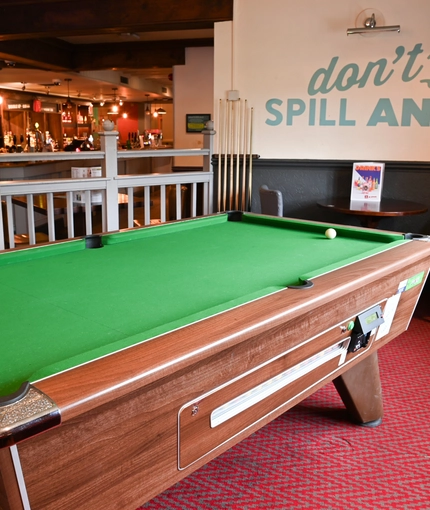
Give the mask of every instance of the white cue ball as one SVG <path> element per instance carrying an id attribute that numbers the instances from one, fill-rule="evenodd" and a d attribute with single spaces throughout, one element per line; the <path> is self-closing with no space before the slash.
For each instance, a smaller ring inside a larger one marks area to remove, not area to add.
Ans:
<path id="1" fill-rule="evenodd" d="M 337 234 L 336 230 L 332 228 L 328 228 L 325 232 L 325 236 L 329 239 L 333 239 L 335 238 Z"/>

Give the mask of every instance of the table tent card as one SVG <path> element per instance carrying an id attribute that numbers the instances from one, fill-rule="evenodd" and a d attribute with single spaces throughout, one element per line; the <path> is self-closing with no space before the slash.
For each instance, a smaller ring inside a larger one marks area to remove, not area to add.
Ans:
<path id="1" fill-rule="evenodd" d="M 376 202 L 380 202 L 381 200 L 385 163 L 369 162 L 357 162 L 353 164 L 351 191 L 351 201 Z"/>

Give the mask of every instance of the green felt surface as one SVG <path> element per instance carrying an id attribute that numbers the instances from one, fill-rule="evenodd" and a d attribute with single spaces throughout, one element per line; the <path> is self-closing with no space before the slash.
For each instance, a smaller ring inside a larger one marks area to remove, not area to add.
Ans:
<path id="1" fill-rule="evenodd" d="M 103 236 L 104 248 L 88 250 L 82 240 L 0 254 L 0 310 L 1 317 L 0 358 L 0 396 L 14 391 L 25 380 L 34 381 L 118 350 L 289 286 L 300 284 L 301 278 L 327 271 L 404 242 L 402 236 L 345 227 L 337 227 L 338 235 L 333 241 L 324 237 L 325 225 L 273 218 L 265 220 L 246 214 L 241 222 L 228 222 L 226 214 L 173 224 Z"/>

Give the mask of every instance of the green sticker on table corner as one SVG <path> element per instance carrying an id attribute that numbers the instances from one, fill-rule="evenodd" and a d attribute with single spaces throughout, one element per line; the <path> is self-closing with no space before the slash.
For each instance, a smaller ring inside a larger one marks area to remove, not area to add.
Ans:
<path id="1" fill-rule="evenodd" d="M 422 272 L 414 276 L 409 278 L 407 282 L 405 290 L 407 291 L 408 290 L 416 286 L 421 284 L 423 280 L 424 276 L 424 271 L 422 271 Z"/>

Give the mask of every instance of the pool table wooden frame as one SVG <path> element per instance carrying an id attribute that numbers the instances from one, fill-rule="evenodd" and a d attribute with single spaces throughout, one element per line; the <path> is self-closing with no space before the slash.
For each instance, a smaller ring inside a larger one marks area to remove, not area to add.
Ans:
<path id="1" fill-rule="evenodd" d="M 77 509 L 132 510 L 155 496 L 263 426 L 332 380 L 354 421 L 362 424 L 376 422 L 382 418 L 382 396 L 376 351 L 407 329 L 430 267 L 430 242 L 411 241 L 314 279 L 314 287 L 301 290 L 286 289 L 39 382 L 34 385 L 55 402 L 61 412 L 61 425 L 11 446 L 0 449 L 0 510 L 44 510 Z M 337 358 L 329 360 L 262 401 L 216 427 L 210 427 L 211 412 L 217 407 L 286 370 L 331 347 L 346 345 L 349 333 L 345 326 L 360 313 L 379 303 L 383 309 L 386 301 L 399 292 L 399 284 L 424 271 L 423 281 L 402 293 L 389 333 L 377 340 L 374 333 L 368 346 L 354 353 L 344 354 L 342 364 Z M 26 490 L 20 492 L 14 460 L 19 457 Z M 29 503 L 24 505 L 22 498 L 28 497 Z"/>

